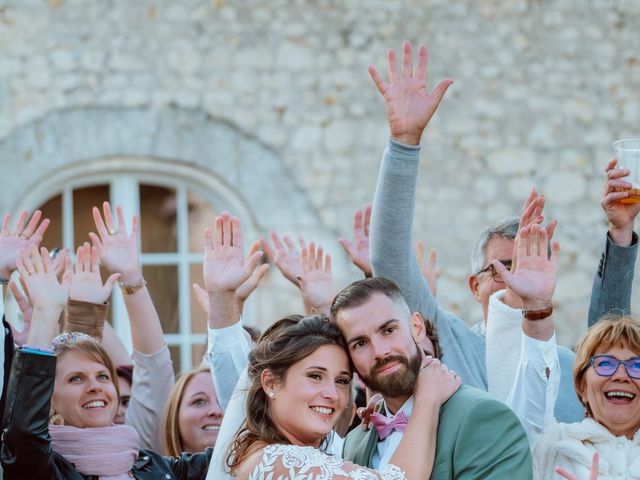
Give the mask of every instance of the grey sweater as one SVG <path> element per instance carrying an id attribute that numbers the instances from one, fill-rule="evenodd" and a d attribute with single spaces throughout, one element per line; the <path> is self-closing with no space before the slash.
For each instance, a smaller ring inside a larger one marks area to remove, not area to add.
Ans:
<path id="1" fill-rule="evenodd" d="M 630 314 L 631 297 L 635 268 L 635 263 L 638 247 L 638 237 L 634 232 L 631 246 L 627 247 L 619 246 L 613 243 L 607 233 L 604 250 L 601 255 L 598 269 L 594 278 L 588 320 L 588 325 L 592 327 L 602 315 L 609 313 Z"/>
<path id="2" fill-rule="evenodd" d="M 420 146 L 410 146 L 390 139 L 383 156 L 373 206 L 371 225 L 371 258 L 374 274 L 394 281 L 402 291 L 411 310 L 420 313 L 436 326 L 443 352 L 443 362 L 460 376 L 464 383 L 484 390 L 488 387 L 485 356 L 485 338 L 472 330 L 458 317 L 440 308 L 422 275 L 413 250 L 412 227 L 414 214 L 416 183 L 419 165 Z M 568 423 L 581 420 L 584 415 L 584 409 L 578 400 L 574 390 L 572 377 L 573 353 L 564 347 L 558 351 L 561 370 L 560 390 L 555 412 L 557 421 Z"/>

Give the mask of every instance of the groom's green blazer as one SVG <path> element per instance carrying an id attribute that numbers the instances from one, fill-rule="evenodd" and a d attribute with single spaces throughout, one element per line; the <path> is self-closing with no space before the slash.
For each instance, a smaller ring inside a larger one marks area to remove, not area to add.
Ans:
<path id="1" fill-rule="evenodd" d="M 436 480 L 454 479 L 458 480 L 485 479 L 499 479 L 528 480 L 532 478 L 532 461 L 527 437 L 516 415 L 504 404 L 494 399 L 487 393 L 469 386 L 464 385 L 440 408 L 436 453 L 431 479 Z M 345 441 L 343 453 L 344 459 L 371 468 L 371 461 L 378 439 L 377 431 L 373 428 L 364 432 L 359 426 L 348 434 Z"/>

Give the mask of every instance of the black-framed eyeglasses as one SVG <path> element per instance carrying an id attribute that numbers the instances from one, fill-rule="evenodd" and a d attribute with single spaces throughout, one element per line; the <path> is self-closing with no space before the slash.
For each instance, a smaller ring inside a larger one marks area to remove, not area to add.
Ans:
<path id="1" fill-rule="evenodd" d="M 500 283 L 504 283 L 504 281 L 497 270 L 496 270 L 492 262 L 488 266 L 475 273 L 476 275 L 480 275 L 487 272 L 490 272 L 492 277 L 494 281 Z M 507 270 L 510 270 L 512 265 L 512 260 L 506 260 L 500 262 L 505 266 Z"/>
<path id="2" fill-rule="evenodd" d="M 599 376 L 610 377 L 617 371 L 620 365 L 624 365 L 626 372 L 630 378 L 636 379 L 640 379 L 640 357 L 633 357 L 626 360 L 622 360 L 610 355 L 597 355 L 590 358 L 590 365 L 593 366 L 594 370 Z"/>

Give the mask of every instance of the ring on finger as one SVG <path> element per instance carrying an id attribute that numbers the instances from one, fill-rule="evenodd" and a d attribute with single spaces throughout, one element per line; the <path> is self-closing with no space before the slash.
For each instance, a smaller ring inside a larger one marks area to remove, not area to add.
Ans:
<path id="1" fill-rule="evenodd" d="M 119 233 L 119 229 L 117 227 L 113 227 L 109 229 L 108 230 L 109 235 L 115 235 Z"/>

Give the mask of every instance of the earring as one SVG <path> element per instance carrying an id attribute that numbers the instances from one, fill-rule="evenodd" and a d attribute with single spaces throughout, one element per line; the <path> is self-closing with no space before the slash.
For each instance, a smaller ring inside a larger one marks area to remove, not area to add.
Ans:
<path id="1" fill-rule="evenodd" d="M 64 418 L 59 414 L 55 413 L 55 412 L 52 407 L 50 410 L 49 417 L 49 424 L 52 425 L 61 425 L 61 426 L 65 425 Z"/>
<path id="2" fill-rule="evenodd" d="M 269 397 L 272 398 L 274 397 L 274 393 L 273 391 L 269 391 L 268 394 Z"/>

